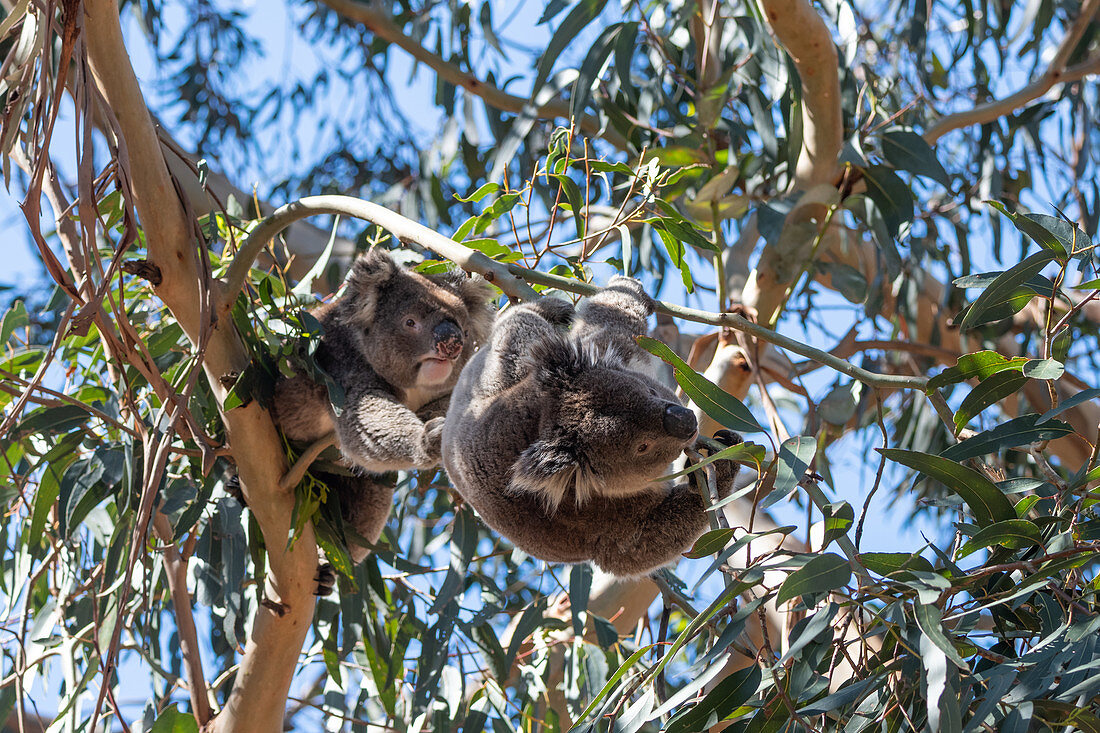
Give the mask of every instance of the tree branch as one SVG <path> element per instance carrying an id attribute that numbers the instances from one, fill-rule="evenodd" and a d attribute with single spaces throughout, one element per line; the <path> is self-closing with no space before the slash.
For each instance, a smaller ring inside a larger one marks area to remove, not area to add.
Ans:
<path id="1" fill-rule="evenodd" d="M 376 36 L 399 47 L 430 68 L 442 79 L 480 98 L 488 105 L 500 110 L 517 114 L 524 112 L 536 118 L 549 120 L 570 118 L 570 104 L 557 99 L 534 107 L 529 99 L 510 94 L 481 80 L 452 63 L 429 51 L 420 43 L 403 32 L 386 13 L 358 0 L 318 0 L 332 10 L 361 24 Z M 592 137 L 601 139 L 616 148 L 625 151 L 629 149 L 629 142 L 617 132 L 603 127 L 598 119 L 589 115 L 585 115 L 576 120 L 577 129 Z"/>
<path id="2" fill-rule="evenodd" d="M 1002 100 L 994 100 L 977 106 L 972 109 L 945 116 L 932 125 L 923 135 L 926 142 L 933 143 L 951 131 L 976 124 L 991 122 L 1020 108 L 1044 95 L 1057 84 L 1073 82 L 1100 72 L 1100 55 L 1068 68 L 1066 64 L 1079 43 L 1083 34 L 1100 9 L 1100 0 L 1084 0 L 1080 13 L 1067 32 L 1046 71 L 1035 81 Z"/>
<path id="3" fill-rule="evenodd" d="M 843 142 L 843 126 L 837 52 L 828 27 L 818 13 L 807 0 L 760 0 L 765 16 L 777 39 L 793 60 L 801 80 L 803 101 L 802 106 L 803 140 L 795 171 L 796 188 L 805 188 L 818 183 L 831 183 L 835 177 L 836 164 Z"/>
<path id="4" fill-rule="evenodd" d="M 223 312 L 228 312 L 244 284 L 251 266 L 266 243 L 296 220 L 319 214 L 340 214 L 369 221 L 392 233 L 402 243 L 413 242 L 451 260 L 465 270 L 481 274 L 511 298 L 530 300 L 538 297 L 537 293 L 516 276 L 511 275 L 507 267 L 482 253 L 459 244 L 447 237 L 405 217 L 376 204 L 348 196 L 328 195 L 307 197 L 282 207 L 261 221 L 241 243 L 239 250 L 226 274 L 222 306 Z"/>
<path id="5" fill-rule="evenodd" d="M 312 526 L 308 524 L 291 551 L 286 549 L 294 503 L 294 496 L 277 485 L 287 466 L 282 446 L 270 417 L 256 402 L 222 414 L 247 501 L 265 537 L 270 570 L 263 591 L 270 602 L 259 606 L 233 689 L 214 726 L 217 731 L 281 732 L 286 698 L 313 612 L 317 558 Z M 210 298 L 209 283 L 200 269 L 196 243 L 162 157 L 160 145 L 123 42 L 117 4 L 112 0 L 86 0 L 84 5 L 88 55 L 95 80 L 118 122 L 121 161 L 132 185 L 130 192 L 145 233 L 149 261 L 160 268 L 164 278 L 154 289 L 194 345 L 204 344 L 204 366 L 213 396 L 222 404 L 227 392 L 220 378 L 247 366 L 248 356 L 229 318 L 218 321 L 211 309 L 201 307 Z"/>
<path id="6" fill-rule="evenodd" d="M 324 213 L 349 215 L 376 223 L 394 234 L 401 242 L 412 242 L 433 251 L 467 270 L 480 273 L 510 295 L 527 301 L 539 295 L 525 283 L 534 283 L 582 295 L 593 295 L 603 290 L 599 286 L 565 277 L 529 269 L 515 264 L 503 264 L 381 206 L 351 197 L 334 195 L 309 197 L 282 207 L 259 224 L 243 242 L 226 275 L 223 308 L 229 307 L 242 287 L 252 262 L 265 243 L 292 222 L 307 216 Z M 927 382 L 926 378 L 879 374 L 855 366 L 826 352 L 801 343 L 733 313 L 715 313 L 658 301 L 656 311 L 689 321 L 734 329 L 821 363 L 870 386 L 897 389 L 923 389 Z"/>

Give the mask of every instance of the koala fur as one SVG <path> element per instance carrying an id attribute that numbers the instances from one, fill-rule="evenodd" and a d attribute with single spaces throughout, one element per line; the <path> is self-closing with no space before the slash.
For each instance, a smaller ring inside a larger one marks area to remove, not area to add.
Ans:
<path id="1" fill-rule="evenodd" d="M 590 561 L 616 576 L 639 576 L 675 560 L 708 526 L 705 502 L 689 481 L 671 487 L 650 482 L 668 472 L 669 464 L 696 440 L 696 419 L 665 385 L 637 370 L 647 356 L 631 338 L 643 333 L 654 304 L 636 280 L 617 276 L 600 294 L 583 301 L 575 314 L 570 303 L 550 298 L 513 307 L 498 317 L 488 343 L 463 371 L 452 395 L 443 434 L 443 463 L 456 489 L 489 526 L 529 554 L 551 562 L 576 563 Z M 720 496 L 730 494 L 737 464 L 723 460 L 715 462 Z M 722 430 L 725 443 L 741 442 L 739 437 Z"/>
<path id="2" fill-rule="evenodd" d="M 339 499 L 346 526 L 371 543 L 377 542 L 392 507 L 393 488 L 372 475 L 391 471 L 430 468 L 439 464 L 443 419 L 452 387 L 476 347 L 485 341 L 492 323 L 491 287 L 482 279 L 458 273 L 424 276 L 397 265 L 386 251 L 375 249 L 354 261 L 343 295 L 313 311 L 325 329 L 316 356 L 319 364 L 345 390 L 345 403 L 337 416 L 325 387 L 302 375 L 277 381 L 274 402 L 275 420 L 290 441 L 311 442 L 335 430 L 343 460 L 353 475 L 324 474 L 323 478 Z M 358 563 L 370 552 L 365 547 L 351 546 L 352 559 Z"/>

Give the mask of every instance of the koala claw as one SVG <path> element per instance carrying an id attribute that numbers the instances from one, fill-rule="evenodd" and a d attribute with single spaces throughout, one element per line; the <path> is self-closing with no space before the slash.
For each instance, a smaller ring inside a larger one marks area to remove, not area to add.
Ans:
<path id="1" fill-rule="evenodd" d="M 227 494 L 235 499 L 244 508 L 248 507 L 241 485 L 239 476 L 235 474 L 225 480 L 224 487 Z"/>
<path id="2" fill-rule="evenodd" d="M 739 434 L 727 429 L 720 429 L 713 434 L 713 439 L 723 444 L 728 447 L 742 443 L 743 439 Z"/>
<path id="3" fill-rule="evenodd" d="M 321 597 L 330 595 L 333 591 L 337 580 L 337 575 L 332 565 L 326 562 L 321 562 L 318 566 L 317 573 L 314 580 L 318 584 L 313 595 Z"/>

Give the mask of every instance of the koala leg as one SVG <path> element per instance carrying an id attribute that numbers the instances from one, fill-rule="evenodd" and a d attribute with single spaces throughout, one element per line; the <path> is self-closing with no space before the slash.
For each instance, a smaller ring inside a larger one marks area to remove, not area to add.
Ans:
<path id="1" fill-rule="evenodd" d="M 606 518 L 611 528 L 597 538 L 593 552 L 593 560 L 603 570 L 617 576 L 626 577 L 638 577 L 678 559 L 709 526 L 702 497 L 690 481 L 674 486 L 666 495 L 662 492 L 620 500 Z"/>
<path id="2" fill-rule="evenodd" d="M 436 467 L 441 458 L 440 444 L 443 418 L 435 418 L 425 423 L 414 413 L 384 391 L 349 392 L 345 406 L 336 422 L 336 431 L 344 458 L 368 471 L 382 473 L 390 471 Z"/>
<path id="3" fill-rule="evenodd" d="M 353 564 L 358 565 L 369 555 L 370 549 L 359 543 L 359 538 L 373 544 L 378 541 L 387 522 L 393 503 L 394 487 L 383 480 L 369 476 L 351 476 L 331 474 L 325 474 L 319 477 L 326 483 L 338 502 L 347 537 L 349 555 Z M 330 564 L 325 561 L 322 554 L 315 579 L 318 585 L 314 595 L 325 596 L 332 592 L 337 580 L 337 574 Z"/>
<path id="4" fill-rule="evenodd" d="M 357 543 L 357 538 L 361 538 L 372 544 L 378 541 L 386 524 L 393 505 L 394 487 L 377 478 L 366 476 L 341 476 L 342 481 L 336 487 L 346 530 L 350 530 L 348 534 L 349 553 L 354 564 L 362 562 L 371 550 Z"/>
<path id="5" fill-rule="evenodd" d="M 596 344 L 602 347 L 612 346 L 620 353 L 632 361 L 649 359 L 648 353 L 639 348 L 632 337 L 647 334 L 646 322 L 648 317 L 654 310 L 654 302 L 638 280 L 617 275 L 609 281 L 608 287 L 596 295 L 582 301 L 578 308 L 578 318 L 573 330 L 575 337 L 586 343 Z"/>

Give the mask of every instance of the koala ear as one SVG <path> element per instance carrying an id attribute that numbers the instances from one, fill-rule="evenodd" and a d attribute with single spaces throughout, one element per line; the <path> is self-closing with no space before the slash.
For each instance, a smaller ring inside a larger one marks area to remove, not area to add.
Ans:
<path id="1" fill-rule="evenodd" d="M 548 511 L 552 513 L 560 504 L 569 488 L 574 485 L 579 466 L 574 452 L 564 439 L 560 438 L 536 441 L 520 454 L 512 468 L 511 487 L 516 490 L 540 495 L 544 502 Z"/>
<path id="2" fill-rule="evenodd" d="M 347 278 L 347 288 L 345 295 L 355 312 L 354 319 L 362 323 L 369 324 L 373 322 L 378 300 L 378 289 L 381 284 L 397 273 L 398 267 L 387 251 L 375 248 L 362 255 L 355 261 Z"/>
<path id="3" fill-rule="evenodd" d="M 456 285 L 456 289 L 469 315 L 469 322 L 468 327 L 469 337 L 475 345 L 479 346 L 487 342 L 493 323 L 496 310 L 492 303 L 494 296 L 493 288 L 485 279 L 478 275 L 461 276 Z"/>
<path id="4" fill-rule="evenodd" d="M 590 363 L 585 357 L 585 353 L 574 343 L 563 336 L 554 335 L 546 337 L 532 344 L 528 349 L 525 358 L 530 370 L 535 376 L 538 382 L 549 388 L 557 390 L 572 385 Z"/>

